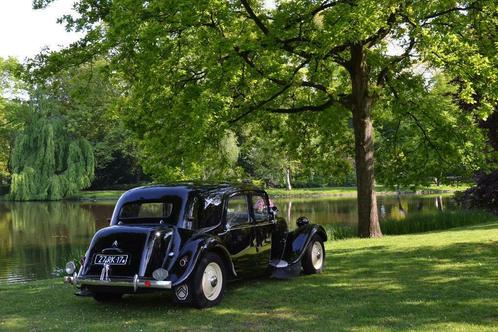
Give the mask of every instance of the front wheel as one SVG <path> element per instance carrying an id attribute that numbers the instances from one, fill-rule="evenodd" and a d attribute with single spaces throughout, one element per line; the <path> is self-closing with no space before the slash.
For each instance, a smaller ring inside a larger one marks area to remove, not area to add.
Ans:
<path id="1" fill-rule="evenodd" d="M 226 279 L 225 265 L 222 259 L 216 254 L 208 252 L 199 262 L 195 270 L 189 279 L 189 281 L 184 284 L 180 285 L 175 288 L 175 293 L 176 301 L 180 303 L 186 303 L 188 302 L 195 307 L 200 308 L 211 307 L 216 305 L 221 301 L 225 289 Z"/>
<path id="2" fill-rule="evenodd" d="M 325 258 L 325 253 L 323 241 L 316 235 L 312 237 L 312 238 L 305 252 L 303 257 L 302 262 L 303 269 L 305 274 L 316 274 L 322 272 L 324 266 Z"/>

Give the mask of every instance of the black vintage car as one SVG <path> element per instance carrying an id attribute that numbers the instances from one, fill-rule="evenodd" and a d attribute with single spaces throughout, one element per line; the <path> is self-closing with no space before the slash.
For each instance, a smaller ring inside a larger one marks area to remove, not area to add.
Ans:
<path id="1" fill-rule="evenodd" d="M 100 230 L 95 234 L 85 255 L 81 260 L 79 270 L 74 262 L 67 263 L 65 282 L 77 286 L 77 295 L 92 296 L 98 301 L 118 300 L 123 294 L 173 289 L 176 302 L 189 304 L 199 308 L 215 305 L 221 301 L 227 280 L 269 274 L 277 278 L 286 278 L 297 275 L 302 271 L 307 274 L 319 273 L 323 270 L 325 256 L 324 243 L 328 238 L 322 226 L 311 224 L 305 216 L 298 219 L 296 229 L 289 231 L 286 221 L 276 216 L 276 208 L 272 206 L 266 192 L 250 185 L 207 185 L 179 184 L 135 188 L 124 193 L 117 202 L 109 226 Z"/>

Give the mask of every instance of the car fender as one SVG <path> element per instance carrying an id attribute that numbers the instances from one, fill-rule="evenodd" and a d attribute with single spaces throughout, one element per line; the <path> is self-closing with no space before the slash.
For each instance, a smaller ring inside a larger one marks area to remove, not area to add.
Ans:
<path id="1" fill-rule="evenodd" d="M 180 251 L 180 253 L 177 257 L 176 263 L 173 269 L 176 277 L 171 279 L 173 287 L 179 285 L 189 278 L 194 271 L 200 259 L 205 252 L 211 251 L 215 252 L 222 257 L 222 258 L 227 264 L 227 269 L 230 276 L 237 276 L 229 252 L 217 238 L 213 236 L 205 235 L 207 236 L 194 237 L 187 241 Z M 181 266 L 185 261 L 186 261 L 185 265 Z"/>
<path id="2" fill-rule="evenodd" d="M 323 242 L 327 241 L 327 235 L 325 229 L 321 225 L 311 224 L 306 224 L 288 233 L 286 242 L 286 246 L 284 255 L 284 259 L 291 265 L 299 262 L 304 254 L 312 238 L 316 234 L 322 238 Z"/>

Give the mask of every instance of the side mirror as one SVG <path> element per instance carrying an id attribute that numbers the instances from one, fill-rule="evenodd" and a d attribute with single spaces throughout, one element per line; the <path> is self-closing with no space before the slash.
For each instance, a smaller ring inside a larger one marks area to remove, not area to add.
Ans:
<path id="1" fill-rule="evenodd" d="M 296 223 L 298 227 L 304 226 L 309 224 L 310 222 L 308 218 L 304 216 L 302 216 L 297 219 Z"/>

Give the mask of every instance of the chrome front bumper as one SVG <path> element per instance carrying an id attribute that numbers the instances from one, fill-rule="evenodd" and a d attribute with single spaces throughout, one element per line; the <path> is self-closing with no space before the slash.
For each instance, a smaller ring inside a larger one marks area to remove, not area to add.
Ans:
<path id="1" fill-rule="evenodd" d="M 88 285 L 91 286 L 121 287 L 126 287 L 133 288 L 136 293 L 138 288 L 161 289 L 172 289 L 172 281 L 166 281 L 150 280 L 148 279 L 140 280 L 137 274 L 134 276 L 133 281 L 125 280 L 103 280 L 91 278 L 78 277 L 76 273 L 72 276 L 64 276 L 64 283 L 72 284 L 77 287 Z"/>

